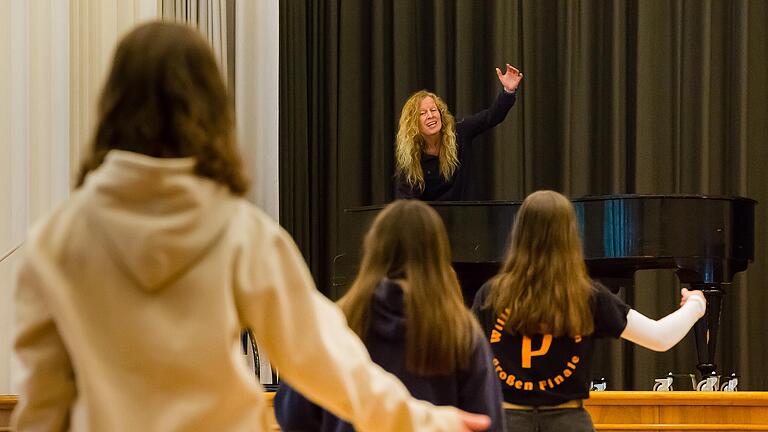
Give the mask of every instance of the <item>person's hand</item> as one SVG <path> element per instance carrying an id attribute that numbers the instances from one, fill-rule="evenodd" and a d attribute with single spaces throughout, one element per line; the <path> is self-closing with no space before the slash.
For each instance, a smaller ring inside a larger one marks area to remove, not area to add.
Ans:
<path id="1" fill-rule="evenodd" d="M 486 415 L 469 413 L 460 409 L 456 409 L 457 412 L 462 422 L 462 432 L 466 432 L 485 431 L 490 427 L 491 423 L 490 417 Z"/>
<path id="2" fill-rule="evenodd" d="M 499 68 L 496 68 L 496 72 L 499 80 L 507 92 L 512 92 L 516 90 L 520 83 L 523 78 L 523 74 L 517 69 L 509 64 L 506 64 L 506 69 L 503 75 Z"/>
<path id="3" fill-rule="evenodd" d="M 681 288 L 681 299 L 680 306 L 682 307 L 688 300 L 692 296 L 699 296 L 702 300 L 706 306 L 706 298 L 701 290 L 694 290 L 692 291 L 685 288 Z"/>

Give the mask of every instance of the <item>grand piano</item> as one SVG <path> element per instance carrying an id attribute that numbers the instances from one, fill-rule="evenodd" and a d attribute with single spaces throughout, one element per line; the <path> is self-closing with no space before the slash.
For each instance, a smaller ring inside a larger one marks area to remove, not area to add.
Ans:
<path id="1" fill-rule="evenodd" d="M 573 199 L 582 237 L 586 262 L 590 275 L 616 292 L 623 288 L 631 290 L 634 285 L 634 272 L 644 269 L 674 269 L 681 283 L 703 291 L 708 301 L 707 313 L 694 327 L 699 371 L 704 378 L 716 370 L 715 357 L 723 297 L 735 274 L 745 270 L 754 257 L 754 209 L 757 202 L 749 198 L 693 195 L 611 195 Z M 510 231 L 521 202 L 431 202 L 445 223 L 452 249 L 454 267 L 458 273 L 466 301 L 471 302 L 475 292 L 481 284 L 496 272 L 504 256 Z M 332 281 L 338 292 L 345 290 L 354 278 L 359 261 L 363 236 L 382 206 L 369 206 L 345 210 L 343 217 L 344 230 L 340 233 L 337 252 L 332 264 Z"/>

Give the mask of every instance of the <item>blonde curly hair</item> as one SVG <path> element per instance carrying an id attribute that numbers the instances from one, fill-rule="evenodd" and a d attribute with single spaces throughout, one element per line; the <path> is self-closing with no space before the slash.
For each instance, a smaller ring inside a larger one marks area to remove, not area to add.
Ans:
<path id="1" fill-rule="evenodd" d="M 455 120 L 444 101 L 434 93 L 422 90 L 410 96 L 402 108 L 396 140 L 395 153 L 396 174 L 404 178 L 408 185 L 415 189 L 424 190 L 424 175 L 420 162 L 425 142 L 420 132 L 419 124 L 420 112 L 420 104 L 424 98 L 431 97 L 435 102 L 440 113 L 442 125 L 440 133 L 440 146 L 439 153 L 440 173 L 445 180 L 450 179 L 459 166 L 458 151 L 455 128 Z"/>

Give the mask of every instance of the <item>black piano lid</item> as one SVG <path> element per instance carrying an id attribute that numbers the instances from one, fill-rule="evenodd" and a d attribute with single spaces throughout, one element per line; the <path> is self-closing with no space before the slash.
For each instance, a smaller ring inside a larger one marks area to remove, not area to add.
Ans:
<path id="1" fill-rule="evenodd" d="M 684 278 L 709 282 L 715 280 L 729 282 L 735 273 L 745 269 L 754 256 L 754 212 L 755 200 L 742 197 L 684 194 L 625 194 L 615 195 L 586 196 L 572 199 L 576 212 L 583 241 L 585 258 L 593 273 L 611 273 L 653 268 L 697 268 L 698 277 Z M 474 263 L 498 263 L 502 261 L 513 219 L 522 201 L 469 201 L 453 202 L 428 202 L 443 218 L 450 238 L 455 262 Z M 353 223 L 341 235 L 344 252 L 352 252 L 362 239 L 361 227 Z M 344 210 L 355 221 L 362 222 L 367 226 L 373 216 L 384 204 Z M 357 214 L 366 216 L 358 220 Z"/>
<path id="2" fill-rule="evenodd" d="M 712 195 L 699 194 L 617 194 L 613 195 L 587 195 L 576 198 L 569 198 L 571 202 L 597 201 L 614 200 L 619 199 L 623 200 L 652 198 L 697 199 L 739 201 L 756 205 L 757 201 L 751 198 L 738 196 Z M 523 200 L 473 200 L 471 201 L 424 201 L 432 206 L 474 206 L 478 205 L 499 206 L 514 204 L 521 204 Z M 344 209 L 344 212 L 357 212 L 380 209 L 384 208 L 388 204 L 373 204 L 365 206 Z"/>

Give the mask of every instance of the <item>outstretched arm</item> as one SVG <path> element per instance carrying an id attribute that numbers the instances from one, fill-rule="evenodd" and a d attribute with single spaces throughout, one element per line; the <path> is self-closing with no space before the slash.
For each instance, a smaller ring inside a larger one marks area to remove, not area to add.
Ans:
<path id="1" fill-rule="evenodd" d="M 620 337 L 652 350 L 661 352 L 666 351 L 679 342 L 688 332 L 698 319 L 702 317 L 706 310 L 706 301 L 701 291 L 689 291 L 683 287 L 682 292 L 681 307 L 676 311 L 659 320 L 654 320 L 647 317 L 632 308 L 627 315 L 627 325 Z"/>
<path id="2" fill-rule="evenodd" d="M 468 143 L 476 136 L 494 127 L 503 121 L 516 100 L 516 91 L 523 77 L 521 72 L 507 63 L 505 72 L 502 74 L 501 70 L 496 67 L 496 73 L 500 82 L 504 86 L 504 90 L 497 97 L 493 104 L 488 108 L 472 115 L 466 117 L 457 124 L 457 133 L 462 136 L 463 142 Z"/>

